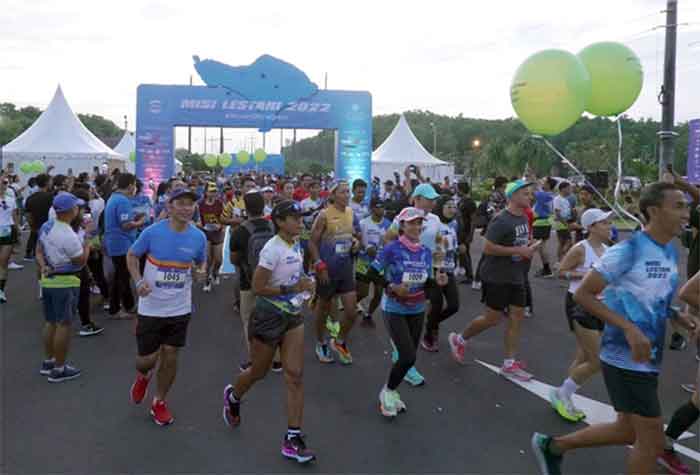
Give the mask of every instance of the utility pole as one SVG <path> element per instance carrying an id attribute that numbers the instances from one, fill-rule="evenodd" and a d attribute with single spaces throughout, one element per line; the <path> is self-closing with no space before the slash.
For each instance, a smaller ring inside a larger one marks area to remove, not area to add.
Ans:
<path id="1" fill-rule="evenodd" d="M 123 116 L 124 120 L 124 128 L 126 134 L 128 131 L 128 124 L 127 115 L 125 115 Z"/>
<path id="2" fill-rule="evenodd" d="M 220 128 L 220 135 L 219 139 L 220 143 L 219 150 L 219 154 L 223 154 L 224 150 L 224 137 L 223 128 Z"/>
<path id="3" fill-rule="evenodd" d="M 675 101 L 676 44 L 677 40 L 677 0 L 668 0 L 666 12 L 665 39 L 664 82 L 658 97 L 660 103 L 662 107 L 662 115 L 661 130 L 657 133 L 660 145 L 659 162 L 659 178 L 662 178 L 669 164 L 673 165 L 675 136 L 679 135 L 673 131 L 674 123 Z"/>

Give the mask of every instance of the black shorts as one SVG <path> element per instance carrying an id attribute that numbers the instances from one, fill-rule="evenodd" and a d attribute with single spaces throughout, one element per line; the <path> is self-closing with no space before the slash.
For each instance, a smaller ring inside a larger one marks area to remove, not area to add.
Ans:
<path id="1" fill-rule="evenodd" d="M 635 414 L 644 417 L 655 418 L 661 416 L 661 408 L 658 396 L 658 374 L 623 369 L 601 362 L 601 368 L 605 384 L 614 409 L 619 413 Z"/>
<path id="2" fill-rule="evenodd" d="M 205 236 L 206 234 L 207 241 L 213 245 L 222 245 L 225 239 L 225 234 L 221 231 L 205 231 Z"/>
<path id="3" fill-rule="evenodd" d="M 290 314 L 278 309 L 271 304 L 266 302 L 261 297 L 256 300 L 256 306 L 251 315 L 248 325 L 248 338 L 252 340 L 254 338 L 268 345 L 275 347 L 280 344 L 285 334 L 304 323 L 304 318 L 302 314 Z"/>
<path id="4" fill-rule="evenodd" d="M 482 301 L 488 308 L 501 311 L 506 309 L 510 306 L 523 307 L 527 307 L 527 290 L 525 285 L 495 283 L 482 282 Z"/>
<path id="5" fill-rule="evenodd" d="M 5 237 L 0 238 L 0 246 L 2 246 L 15 245 L 18 241 L 18 235 L 17 228 L 16 226 L 12 226 L 10 233 L 10 235 Z"/>
<path id="6" fill-rule="evenodd" d="M 589 313 L 574 301 L 573 294 L 567 291 L 565 303 L 565 309 L 567 318 L 571 331 L 574 331 L 573 321 L 575 321 L 584 328 L 592 330 L 603 331 L 604 327 L 603 321 L 594 316 Z"/>
<path id="7" fill-rule="evenodd" d="M 136 334 L 138 353 L 139 356 L 146 356 L 157 352 L 162 345 L 166 345 L 179 348 L 185 346 L 187 334 L 187 330 L 190 320 L 190 314 L 174 317 L 153 317 L 138 315 Z"/>
<path id="8" fill-rule="evenodd" d="M 354 267 L 352 261 L 350 261 L 342 267 L 328 270 L 329 280 L 328 284 L 321 284 L 319 280 L 317 287 L 317 295 L 324 300 L 329 300 L 337 295 L 341 295 L 355 291 L 355 276 Z"/>
<path id="9" fill-rule="evenodd" d="M 550 237 L 552 228 L 550 224 L 546 226 L 533 226 L 533 239 L 538 240 L 546 241 Z"/>

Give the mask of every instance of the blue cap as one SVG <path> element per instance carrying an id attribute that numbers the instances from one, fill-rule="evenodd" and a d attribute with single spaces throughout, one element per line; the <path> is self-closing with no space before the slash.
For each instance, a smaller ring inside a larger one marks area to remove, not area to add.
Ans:
<path id="1" fill-rule="evenodd" d="M 198 194 L 192 191 L 187 188 L 179 188 L 174 190 L 170 193 L 168 198 L 168 202 L 171 202 L 176 199 L 186 196 L 190 197 L 195 201 L 199 199 Z"/>
<path id="2" fill-rule="evenodd" d="M 527 181 L 522 179 L 520 179 L 513 182 L 509 183 L 506 187 L 505 193 L 507 198 L 510 199 L 514 193 L 523 188 L 533 185 L 533 183 Z"/>
<path id="3" fill-rule="evenodd" d="M 430 184 L 424 183 L 417 186 L 414 191 L 412 195 L 413 198 L 420 196 L 427 199 L 432 200 L 436 199 L 440 196 L 435 190 L 435 188 Z"/>
<path id="4" fill-rule="evenodd" d="M 86 203 L 74 195 L 70 193 L 66 192 L 60 192 L 54 197 L 52 205 L 56 213 L 61 213 L 66 212 L 70 210 L 75 207 L 82 206 Z"/>

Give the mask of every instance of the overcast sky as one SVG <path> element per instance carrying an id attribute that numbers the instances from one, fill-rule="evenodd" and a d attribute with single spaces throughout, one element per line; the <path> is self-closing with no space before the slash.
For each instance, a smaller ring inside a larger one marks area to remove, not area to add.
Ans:
<path id="1" fill-rule="evenodd" d="M 502 118 L 513 116 L 508 89 L 515 69 L 528 55 L 545 48 L 563 48 L 575 53 L 592 42 L 608 40 L 622 41 L 639 54 L 646 74 L 642 94 L 629 115 L 661 119 L 656 97 L 663 77 L 664 28 L 652 29 L 665 23 L 665 0 L 541 0 L 525 2 L 519 0 L 463 1 L 300 1 L 137 1 L 105 2 L 99 1 L 3 0 L 0 15 L 0 100 L 45 108 L 59 82 L 75 112 L 101 114 L 122 125 L 124 113 L 134 125 L 136 86 L 141 83 L 186 84 L 191 74 L 200 85 L 192 64 L 192 54 L 235 65 L 248 64 L 266 52 L 292 63 L 307 73 L 321 88 L 327 71 L 329 89 L 370 90 L 374 103 L 374 115 L 417 109 L 476 118 Z M 700 116 L 700 0 L 679 0 L 679 23 L 678 40 L 676 120 L 683 121 Z"/>

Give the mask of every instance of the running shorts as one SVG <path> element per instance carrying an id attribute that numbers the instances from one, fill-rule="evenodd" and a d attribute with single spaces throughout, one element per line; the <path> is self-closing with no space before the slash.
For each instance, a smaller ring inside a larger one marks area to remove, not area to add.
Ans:
<path id="1" fill-rule="evenodd" d="M 604 327 L 603 321 L 589 313 L 574 301 L 573 295 L 571 292 L 567 292 L 566 296 L 565 307 L 566 314 L 570 330 L 574 331 L 573 321 L 575 321 L 582 327 L 590 330 L 603 331 Z"/>
<path id="2" fill-rule="evenodd" d="M 136 331 L 137 347 L 139 356 L 146 356 L 157 352 L 162 345 L 166 345 L 178 348 L 186 346 L 187 331 L 190 320 L 190 314 L 180 316 L 172 317 L 153 317 L 138 315 Z"/>
<path id="3" fill-rule="evenodd" d="M 523 307 L 527 307 L 527 290 L 524 285 L 495 283 L 482 282 L 482 301 L 488 308 L 501 311 L 506 309 L 510 306 Z"/>
<path id="4" fill-rule="evenodd" d="M 286 333 L 303 324 L 304 318 L 302 314 L 291 314 L 283 311 L 261 298 L 257 298 L 255 308 L 252 313 L 248 325 L 248 338 L 251 339 L 255 338 L 267 345 L 274 347 L 280 344 Z"/>
<path id="5" fill-rule="evenodd" d="M 329 282 L 324 285 L 319 281 L 317 285 L 317 294 L 324 300 L 329 300 L 337 295 L 341 295 L 355 291 L 355 275 L 353 261 L 349 261 L 341 267 L 338 268 L 328 269 L 329 278 Z"/>
<path id="6" fill-rule="evenodd" d="M 601 368 L 605 384 L 614 409 L 619 413 L 635 414 L 644 417 L 655 418 L 661 416 L 661 408 L 658 396 L 658 373 L 634 371 L 620 368 L 601 362 Z"/>
<path id="7" fill-rule="evenodd" d="M 0 246 L 15 245 L 18 241 L 18 234 L 16 226 L 12 226 L 11 229 L 9 236 L 1 237 L 0 240 Z"/>

